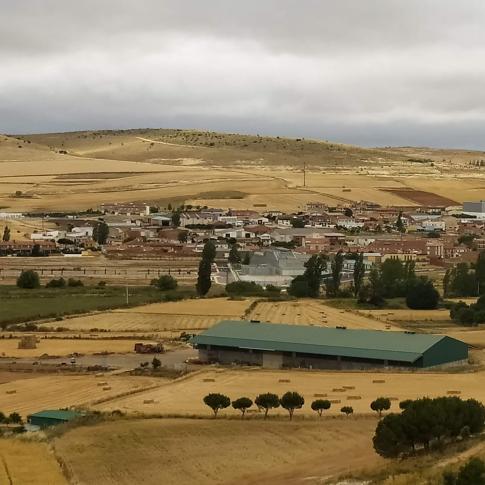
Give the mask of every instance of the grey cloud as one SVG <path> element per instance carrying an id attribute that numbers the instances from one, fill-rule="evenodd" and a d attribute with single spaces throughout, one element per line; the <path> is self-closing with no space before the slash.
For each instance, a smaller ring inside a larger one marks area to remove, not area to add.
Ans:
<path id="1" fill-rule="evenodd" d="M 484 59 L 485 49 L 485 2 L 478 0 L 459 2 L 452 0 L 338 0 L 247 0 L 241 3 L 227 0 L 114 0 L 71 2 L 60 0 L 0 1 L 0 132 L 18 132 L 149 126 L 172 126 L 214 129 L 316 137 L 361 144 L 415 144 L 485 147 L 480 135 L 485 125 Z"/>

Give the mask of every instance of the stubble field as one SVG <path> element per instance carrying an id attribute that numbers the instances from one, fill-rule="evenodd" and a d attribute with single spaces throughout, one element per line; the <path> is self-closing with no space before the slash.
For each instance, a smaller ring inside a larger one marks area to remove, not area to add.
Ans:
<path id="1" fill-rule="evenodd" d="M 328 414 L 333 415 L 340 414 L 341 406 L 352 406 L 355 413 L 362 414 L 372 413 L 369 406 L 374 399 L 381 396 L 392 398 L 391 411 L 399 411 L 398 404 L 402 400 L 428 396 L 433 397 L 447 395 L 450 390 L 463 398 L 475 398 L 485 403 L 485 390 L 476 384 L 485 376 L 484 372 L 465 373 L 389 372 L 309 371 L 290 370 L 284 371 L 271 371 L 254 368 L 245 370 L 208 369 L 185 379 L 157 389 L 99 404 L 94 408 L 102 410 L 118 409 L 130 413 L 150 413 L 210 416 L 211 411 L 202 401 L 205 395 L 212 392 L 227 394 L 232 400 L 245 395 L 253 399 L 260 393 L 272 392 L 281 395 L 287 391 L 297 391 L 305 397 L 305 406 L 296 414 L 315 415 L 309 405 L 316 398 L 328 399 L 333 402 Z M 221 415 L 237 415 L 236 411 L 231 408 L 221 411 Z M 278 408 L 270 413 L 282 415 L 288 414 L 284 409 Z M 249 415 L 259 412 L 254 406 Z"/>
<path id="2" fill-rule="evenodd" d="M 62 473 L 61 469 L 48 445 L 43 442 L 31 442 L 20 439 L 0 439 L 0 483 L 12 485 L 67 485 L 68 482 Z"/>
<path id="3" fill-rule="evenodd" d="M 319 422 L 280 422 L 209 420 L 129 420 L 103 423 L 94 427 L 74 429 L 55 441 L 55 449 L 66 465 L 75 482 L 82 484 L 118 485 L 135 483 L 175 485 L 239 484 L 270 483 L 287 484 L 304 482 L 311 484 L 321 483 L 322 478 L 346 472 L 379 466 L 383 461 L 369 445 L 376 423 L 375 419 L 352 419 L 323 419 Z"/>

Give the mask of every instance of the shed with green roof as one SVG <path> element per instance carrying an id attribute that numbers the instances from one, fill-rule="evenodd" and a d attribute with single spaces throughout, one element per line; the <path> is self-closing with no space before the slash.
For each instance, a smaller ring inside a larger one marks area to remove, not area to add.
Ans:
<path id="1" fill-rule="evenodd" d="M 468 363 L 468 345 L 458 340 L 444 335 L 419 334 L 410 332 L 347 329 L 343 326 L 337 328 L 225 320 L 192 338 L 192 343 L 199 351 L 199 358 L 206 362 L 234 363 L 260 365 L 271 368 L 292 367 L 331 368 L 363 368 L 387 366 L 421 368 Z"/>
<path id="2" fill-rule="evenodd" d="M 29 424 L 43 428 L 50 426 L 61 424 L 71 421 L 81 416 L 82 414 L 78 412 L 70 410 L 44 410 L 28 416 L 28 420 Z"/>

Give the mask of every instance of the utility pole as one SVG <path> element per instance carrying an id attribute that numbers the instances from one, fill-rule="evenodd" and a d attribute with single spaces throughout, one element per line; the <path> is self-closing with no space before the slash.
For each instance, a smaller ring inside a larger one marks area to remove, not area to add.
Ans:
<path id="1" fill-rule="evenodd" d="M 306 161 L 304 161 L 303 164 L 303 187 L 306 187 Z"/>

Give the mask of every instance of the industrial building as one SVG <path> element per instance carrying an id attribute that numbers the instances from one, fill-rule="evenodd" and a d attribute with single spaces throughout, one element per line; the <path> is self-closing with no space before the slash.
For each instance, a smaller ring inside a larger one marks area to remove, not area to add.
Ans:
<path id="1" fill-rule="evenodd" d="M 233 363 L 248 365 L 258 365 L 267 368 L 287 368 L 296 367 L 326 369 L 361 369 L 381 367 L 416 368 L 424 368 L 464 364 L 468 362 L 468 345 L 448 336 L 389 331 L 347 329 L 343 327 L 334 328 L 241 321 L 222 321 L 211 328 L 192 338 L 192 345 L 199 350 L 199 359 L 204 362 Z"/>

